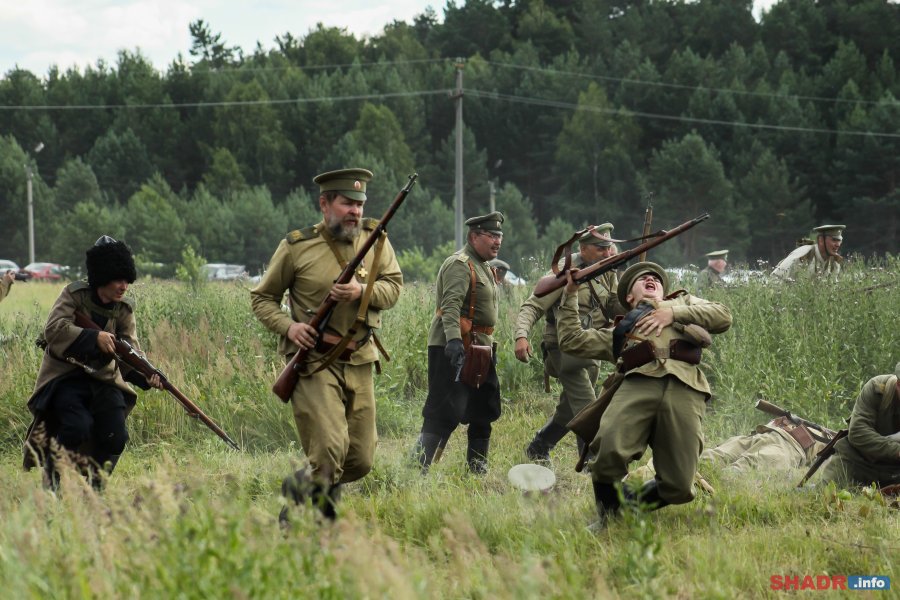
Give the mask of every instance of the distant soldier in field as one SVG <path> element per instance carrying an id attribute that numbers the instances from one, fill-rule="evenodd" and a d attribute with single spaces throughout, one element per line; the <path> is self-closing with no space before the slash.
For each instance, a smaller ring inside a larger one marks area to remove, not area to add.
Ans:
<path id="1" fill-rule="evenodd" d="M 822 478 L 826 481 L 834 481 L 841 485 L 867 486 L 874 483 L 879 487 L 900 484 L 900 378 L 900 363 L 897 363 L 894 374 L 875 376 L 864 385 L 857 398 L 850 418 L 849 435 L 835 443 L 836 454 L 824 465 Z"/>
<path id="2" fill-rule="evenodd" d="M 464 247 L 447 258 L 440 268 L 436 283 L 436 308 L 428 338 L 428 393 L 423 410 L 423 425 L 413 451 L 414 456 L 423 472 L 428 470 L 438 452 L 442 452 L 451 434 L 461 423 L 468 424 L 466 461 L 469 470 L 476 475 L 486 473 L 492 423 L 501 415 L 501 400 L 496 368 L 496 354 L 494 350 L 484 373 L 483 381 L 477 388 L 461 381 L 467 347 L 472 344 L 494 348 L 493 335 L 499 313 L 499 287 L 489 261 L 496 258 L 502 244 L 504 216 L 499 212 L 468 219 L 465 223 L 469 227 Z"/>
<path id="3" fill-rule="evenodd" d="M 708 333 L 722 333 L 730 327 L 733 318 L 727 306 L 682 293 L 666 298 L 668 276 L 660 265 L 649 262 L 640 262 L 628 268 L 619 280 L 616 296 L 629 311 L 614 329 L 583 329 L 578 317 L 577 286 L 568 272 L 568 284 L 558 312 L 557 328 L 561 350 L 578 356 L 617 362 L 617 369 L 625 376 L 599 422 L 599 431 L 590 446 L 597 458 L 591 465 L 595 498 L 601 522 L 620 508 L 619 494 L 615 486 L 628 472 L 629 463 L 640 458 L 649 444 L 652 450 L 657 471 L 655 479 L 646 483 L 637 496 L 640 501 L 656 507 L 689 502 L 693 499 L 692 485 L 703 444 L 702 421 L 711 389 L 699 365 L 702 351 L 711 341 Z"/>
<path id="4" fill-rule="evenodd" d="M 488 261 L 488 264 L 493 268 L 496 282 L 500 285 L 507 285 L 506 279 L 506 275 L 510 270 L 510 265 L 506 262 L 498 258 Z"/>
<path id="5" fill-rule="evenodd" d="M 396 305 L 404 282 L 391 243 L 385 238 L 371 249 L 354 277 L 348 284 L 334 284 L 344 265 L 356 255 L 378 220 L 363 218 L 367 184 L 374 175 L 366 169 L 352 168 L 322 173 L 313 179 L 320 187 L 319 205 L 324 217 L 317 225 L 290 232 L 278 246 L 260 283 L 251 292 L 252 309 L 259 320 L 270 330 L 280 335 L 278 352 L 288 360 L 299 348 L 310 350 L 291 400 L 295 422 L 310 466 L 283 480 L 283 494 L 299 504 L 310 500 L 327 518 L 334 519 L 341 485 L 364 477 L 372 469 L 376 444 L 375 401 L 372 369 L 377 359 L 375 330 L 381 326 L 381 312 Z M 328 294 L 338 302 L 321 337 L 308 322 Z M 286 290 L 288 294 L 289 315 L 280 307 Z M 337 356 L 329 351 L 347 341 L 346 349 Z M 280 519 L 287 521 L 287 506 Z"/>
<path id="6" fill-rule="evenodd" d="M 569 432 L 566 425 L 581 409 L 596 398 L 595 387 L 599 372 L 599 361 L 588 358 L 580 358 L 560 351 L 557 336 L 557 314 L 563 287 L 542 297 L 530 296 L 520 307 L 515 328 L 515 357 L 526 363 L 533 352 L 528 339 L 533 326 L 542 316 L 546 320 L 541 348 L 546 383 L 551 376 L 561 381 L 562 389 L 554 413 L 534 437 L 525 450 L 526 457 L 533 461 L 549 461 L 551 449 Z M 616 315 L 624 313 L 616 297 L 617 276 L 614 270 L 578 286 L 578 306 L 581 325 L 584 329 L 605 327 L 612 323 Z M 616 250 L 610 235 L 614 227 L 610 222 L 597 226 L 579 239 L 579 254 L 572 254 L 572 265 L 580 269 L 614 255 Z M 578 439 L 579 451 L 583 444 L 591 441 Z"/>
<path id="7" fill-rule="evenodd" d="M 10 291 L 15 279 L 15 275 L 13 271 L 7 270 L 0 278 L 0 303 L 6 298 Z"/>
<path id="8" fill-rule="evenodd" d="M 712 287 L 724 285 L 726 281 L 721 277 L 727 266 L 727 262 L 728 250 L 719 250 L 705 254 L 708 260 L 708 266 L 700 271 L 697 276 L 696 291 L 698 295 Z"/>
<path id="9" fill-rule="evenodd" d="M 778 264 L 773 271 L 772 275 L 782 279 L 793 278 L 804 271 L 812 276 L 836 276 L 840 272 L 843 258 L 839 253 L 843 238 L 842 233 L 846 225 L 823 225 L 813 229 L 816 241 L 806 240 Z"/>
<path id="10" fill-rule="evenodd" d="M 138 349 L 133 301 L 124 294 L 137 277 L 133 257 L 127 244 L 103 235 L 86 253 L 87 281 L 75 281 L 63 289 L 51 310 L 39 343 L 45 350 L 33 393 L 27 406 L 35 417 L 26 435 L 24 463 L 26 470 L 42 464 L 45 470 L 45 484 L 55 490 L 59 484 L 59 463 L 71 463 L 84 474 L 95 489 L 101 489 L 106 475 L 111 474 L 129 438 L 125 421 L 138 398 L 128 382 L 144 389 L 163 387 L 157 374 L 148 380 L 141 374 L 117 362 L 114 357 L 116 337 Z M 90 318 L 101 330 L 80 328 L 74 324 L 76 311 Z"/>

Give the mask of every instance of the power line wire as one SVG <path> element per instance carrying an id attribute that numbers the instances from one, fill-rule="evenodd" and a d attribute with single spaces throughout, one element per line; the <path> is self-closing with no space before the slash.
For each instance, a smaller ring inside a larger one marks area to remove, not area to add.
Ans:
<path id="1" fill-rule="evenodd" d="M 501 67 L 545 73 L 555 75 L 564 75 L 572 77 L 591 79 L 639 85 L 663 87 L 693 91 L 706 91 L 729 94 L 782 99 L 792 99 L 839 103 L 862 104 L 878 104 L 878 101 L 860 99 L 856 100 L 816 96 L 792 95 L 720 88 L 643 80 L 637 79 L 607 76 L 559 70 L 541 67 L 537 67 L 489 61 L 484 61 L 488 64 Z"/>
<path id="2" fill-rule="evenodd" d="M 820 128 L 720 120 L 686 116 L 644 112 L 620 108 L 606 108 L 549 99 L 513 95 L 467 88 L 463 93 L 475 97 L 502 100 L 514 103 L 572 110 L 588 111 L 645 118 L 723 126 L 733 126 L 760 129 L 829 134 L 900 138 L 900 133 Z M 356 101 L 363 100 L 381 100 L 394 98 L 445 95 L 449 97 L 453 90 L 447 89 L 401 92 L 389 92 L 340 96 L 287 99 L 153 104 L 58 105 L 40 106 L 0 106 L 0 110 L 7 111 L 18 110 L 29 111 L 56 110 L 65 111 L 72 110 L 147 109 L 170 108 L 202 108 L 310 104 L 326 102 Z"/>

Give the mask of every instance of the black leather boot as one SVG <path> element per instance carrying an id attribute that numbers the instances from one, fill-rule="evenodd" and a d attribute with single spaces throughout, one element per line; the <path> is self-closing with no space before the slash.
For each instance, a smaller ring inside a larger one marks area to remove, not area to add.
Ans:
<path id="1" fill-rule="evenodd" d="M 444 440 L 438 434 L 421 432 L 417 439 L 412 452 L 413 459 L 418 463 L 423 474 L 427 473 L 439 449 L 442 449 Z"/>
<path id="2" fill-rule="evenodd" d="M 652 511 L 669 505 L 670 503 L 663 499 L 659 494 L 657 480 L 653 479 L 645 483 L 640 490 L 637 498 L 640 503 L 648 508 Z"/>
<path id="3" fill-rule="evenodd" d="M 466 459 L 469 470 L 474 474 L 481 475 L 486 473 L 487 469 L 489 442 L 489 438 L 483 438 L 481 439 L 469 439 L 468 443 Z"/>
<path id="4" fill-rule="evenodd" d="M 550 419 L 536 434 L 525 450 L 526 456 L 529 460 L 539 462 L 548 462 L 550 459 L 550 452 L 555 446 L 569 431 L 566 427 L 557 424 Z"/>
<path id="5" fill-rule="evenodd" d="M 284 497 L 298 505 L 305 504 L 308 500 L 311 505 L 319 510 L 326 519 L 333 520 L 337 517 L 336 504 L 340 497 L 340 485 L 329 486 L 313 479 L 311 475 L 307 469 L 301 469 L 283 480 L 281 490 Z M 289 521 L 288 515 L 289 507 L 285 506 L 279 514 L 279 522 L 283 525 L 287 525 Z"/>
<path id="6" fill-rule="evenodd" d="M 601 523 L 605 523 L 610 517 L 615 515 L 619 511 L 621 504 L 618 491 L 614 485 L 610 483 L 602 483 L 595 480 L 592 482 L 598 516 Z"/>

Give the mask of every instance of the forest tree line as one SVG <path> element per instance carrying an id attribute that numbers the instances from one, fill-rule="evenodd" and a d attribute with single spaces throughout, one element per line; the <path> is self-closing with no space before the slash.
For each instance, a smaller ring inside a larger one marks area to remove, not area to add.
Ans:
<path id="1" fill-rule="evenodd" d="M 818 223 L 847 223 L 843 252 L 871 255 L 897 251 L 900 198 L 900 5 L 885 1 L 781 0 L 755 21 L 751 1 L 470 0 L 445 4 L 441 18 L 430 8 L 409 22 L 388 22 L 381 34 L 361 39 L 339 28 L 320 26 L 305 33 L 287 32 L 250 50 L 232 46 L 204 20 L 191 23 L 192 48 L 161 71 L 136 50 L 120 52 L 115 63 L 36 74 L 10 65 L 0 80 L 0 257 L 27 263 L 26 164 L 33 174 L 36 259 L 80 266 L 85 248 L 102 232 L 127 240 L 145 264 L 174 264 L 188 245 L 209 261 L 241 263 L 258 272 L 287 232 L 319 220 L 314 174 L 349 165 L 374 170 L 366 216 L 378 217 L 412 172 L 420 173 L 419 183 L 389 229 L 404 268 L 426 270 L 452 247 L 455 167 L 455 89 L 458 63 L 463 67 L 465 217 L 486 212 L 491 200 L 507 217 L 502 255 L 518 271 L 530 271 L 578 227 L 612 220 L 617 238 L 637 235 L 648 199 L 652 199 L 655 228 L 672 226 L 708 210 L 713 218 L 658 250 L 656 257 L 671 264 L 700 263 L 706 251 L 729 247 L 732 261 L 777 261 Z"/>

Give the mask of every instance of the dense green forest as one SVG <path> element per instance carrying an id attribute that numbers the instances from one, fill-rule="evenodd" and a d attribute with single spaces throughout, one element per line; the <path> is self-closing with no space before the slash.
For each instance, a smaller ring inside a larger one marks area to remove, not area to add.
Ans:
<path id="1" fill-rule="evenodd" d="M 7 64 L 0 83 L 0 257 L 27 263 L 26 167 L 33 172 L 37 259 L 80 266 L 84 250 L 102 231 L 127 240 L 146 264 L 175 264 L 187 245 L 210 261 L 239 262 L 259 271 L 285 232 L 317 220 L 313 175 L 341 166 L 366 166 L 375 172 L 367 215 L 379 216 L 411 171 L 420 172 L 420 184 L 390 227 L 405 269 L 423 270 L 453 242 L 456 65 L 462 65 L 466 217 L 486 211 L 492 198 L 507 217 L 502 257 L 525 273 L 578 226 L 610 220 L 620 238 L 637 234 L 651 193 L 657 227 L 671 226 L 708 210 L 714 218 L 659 250 L 658 258 L 674 264 L 698 263 L 709 249 L 731 248 L 733 261 L 779 260 L 814 224 L 846 222 L 844 251 L 868 255 L 897 251 L 900 214 L 900 5 L 882 0 L 782 0 L 755 21 L 750 0 L 658 1 L 552 0 L 468 0 L 385 25 L 382 33 L 365 39 L 322 25 L 307 32 L 285 32 L 266 48 L 234 48 L 204 20 L 191 23 L 192 49 L 161 70 L 136 51 L 121 51 L 115 64 L 37 74 Z"/>

